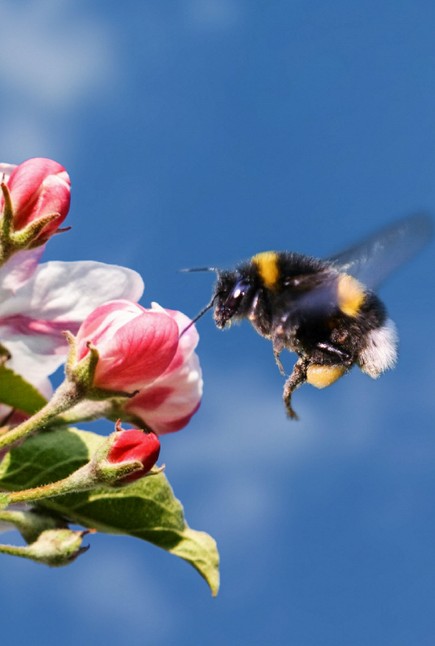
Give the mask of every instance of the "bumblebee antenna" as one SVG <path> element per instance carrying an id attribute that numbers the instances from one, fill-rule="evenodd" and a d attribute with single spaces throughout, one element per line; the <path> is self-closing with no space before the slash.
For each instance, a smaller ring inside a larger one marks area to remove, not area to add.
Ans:
<path id="1" fill-rule="evenodd" d="M 179 336 L 180 339 L 199 319 L 208 311 L 212 308 L 216 299 L 217 295 L 218 294 L 214 295 L 211 301 L 198 313 L 182 331 Z"/>
<path id="2" fill-rule="evenodd" d="M 179 271 L 184 273 L 195 272 L 211 272 L 218 273 L 220 269 L 213 267 L 200 267 L 196 268 L 184 268 L 179 270 Z"/>
<path id="3" fill-rule="evenodd" d="M 181 332 L 179 338 L 181 338 L 201 317 L 208 311 L 212 308 L 216 299 L 217 295 L 216 293 L 212 298 L 210 302 L 199 312 Z M 183 273 L 200 272 L 213 272 L 217 274 L 219 273 L 219 269 L 214 267 L 200 267 L 196 268 L 185 268 L 178 270 Z"/>

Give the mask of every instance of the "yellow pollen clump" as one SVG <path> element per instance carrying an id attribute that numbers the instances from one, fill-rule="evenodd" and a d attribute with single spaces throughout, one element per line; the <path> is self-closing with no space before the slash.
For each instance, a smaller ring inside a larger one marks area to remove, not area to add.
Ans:
<path id="1" fill-rule="evenodd" d="M 320 389 L 329 386 L 341 377 L 345 372 L 345 367 L 340 365 L 327 366 L 318 364 L 315 364 L 308 366 L 307 371 L 306 381 L 315 387 Z"/>

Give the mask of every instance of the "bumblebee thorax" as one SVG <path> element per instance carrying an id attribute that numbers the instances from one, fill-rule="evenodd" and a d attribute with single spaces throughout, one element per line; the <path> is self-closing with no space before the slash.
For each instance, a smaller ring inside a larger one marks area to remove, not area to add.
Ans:
<path id="1" fill-rule="evenodd" d="M 279 255 L 276 251 L 267 251 L 256 254 L 252 257 L 251 261 L 256 268 L 263 285 L 270 290 L 276 290 L 280 276 Z"/>

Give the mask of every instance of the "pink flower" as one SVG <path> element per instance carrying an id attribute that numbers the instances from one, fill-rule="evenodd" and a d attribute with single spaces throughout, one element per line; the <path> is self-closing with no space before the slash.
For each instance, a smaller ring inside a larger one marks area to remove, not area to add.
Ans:
<path id="1" fill-rule="evenodd" d="M 128 461 L 138 461 L 142 463 L 143 468 L 122 479 L 125 482 L 130 482 L 135 480 L 141 478 L 148 473 L 158 460 L 160 449 L 160 443 L 156 434 L 152 433 L 146 433 L 137 429 L 132 429 L 126 430 L 120 429 L 115 435 L 114 441 L 109 451 L 107 458 L 110 463 L 115 464 L 119 464 Z"/>
<path id="2" fill-rule="evenodd" d="M 83 323 L 76 337 L 78 362 L 89 354 L 89 342 L 98 349 L 99 357 L 94 376 L 94 386 L 100 389 L 133 393 L 136 389 L 138 393 L 124 403 L 123 408 L 125 419 L 143 422 L 145 426 L 160 434 L 176 431 L 184 427 L 199 407 L 202 394 L 202 381 L 199 360 L 194 350 L 198 342 L 198 333 L 193 326 L 180 337 L 180 333 L 190 323 L 190 319 L 180 312 L 164 309 L 154 303 L 151 310 L 124 300 L 119 300 L 102 305 L 92 312 Z"/>
<path id="3" fill-rule="evenodd" d="M 40 392 L 49 395 L 50 387 L 47 377 L 64 363 L 68 350 L 68 346 L 63 331 L 68 330 L 76 334 L 81 323 L 95 307 L 112 299 L 120 298 L 138 301 L 143 292 L 143 281 L 137 273 L 127 268 L 90 261 L 67 262 L 53 261 L 38 265 L 41 248 L 15 253 L 0 269 L 0 343 L 11 353 L 12 359 L 5 364 L 37 387 Z"/>
<path id="4" fill-rule="evenodd" d="M 149 385 L 166 370 L 176 354 L 178 345 L 178 326 L 172 317 L 163 312 L 148 310 L 135 303 L 124 300 L 108 302 L 95 309 L 83 322 L 76 336 L 77 348 L 77 360 L 79 361 L 89 354 L 89 342 L 97 348 L 99 355 L 93 382 L 95 387 L 107 390 L 131 392 Z"/>
<path id="5" fill-rule="evenodd" d="M 196 328 L 192 326 L 179 339 L 177 350 L 171 362 L 164 372 L 148 386 L 141 389 L 139 393 L 126 402 L 124 407 L 125 411 L 139 418 L 156 433 L 161 434 L 177 431 L 186 426 L 190 419 L 200 406 L 203 384 L 198 356 L 194 351 L 199 339 Z M 153 312 L 165 312 L 176 323 L 180 334 L 188 325 L 191 320 L 181 312 L 166 310 L 153 303 Z"/>
<path id="6" fill-rule="evenodd" d="M 9 189 L 13 208 L 13 231 L 20 231 L 29 225 L 51 215 L 57 215 L 37 233 L 32 241 L 32 245 L 42 245 L 57 231 L 67 215 L 70 204 L 70 178 L 65 169 L 55 161 L 44 158 L 32 158 L 15 167 L 8 165 L 0 165 L 0 173 L 3 169 L 3 180 Z M 0 212 L 4 207 L 4 196 L 0 194 Z"/>

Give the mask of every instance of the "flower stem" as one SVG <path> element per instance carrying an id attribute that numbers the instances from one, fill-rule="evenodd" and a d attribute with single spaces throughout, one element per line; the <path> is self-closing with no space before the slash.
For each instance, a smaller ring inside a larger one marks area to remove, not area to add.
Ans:
<path id="1" fill-rule="evenodd" d="M 0 544 L 0 553 L 12 555 L 30 559 L 32 559 L 32 555 L 30 554 L 27 546 L 17 546 L 4 544 Z"/>
<path id="2" fill-rule="evenodd" d="M 7 504 L 21 503 L 26 502 L 34 502 L 38 500 L 80 491 L 88 490 L 97 484 L 97 478 L 89 467 L 89 462 L 65 478 L 48 484 L 32 488 L 11 492 L 5 495 L 7 498 Z M 0 512 L 4 514 L 8 512 Z"/>
<path id="3" fill-rule="evenodd" d="M 20 520 L 20 519 L 22 512 L 18 511 L 6 510 L 0 510 L 0 521 L 3 522 L 9 523 L 13 525 L 16 525 L 18 520 Z"/>
<path id="4" fill-rule="evenodd" d="M 4 206 L 3 209 L 3 215 L 0 222 L 0 265 L 4 264 L 8 259 L 12 252 L 11 237 L 11 233 L 13 217 L 13 208 L 11 196 L 8 187 L 5 182 L 2 182 L 0 188 L 3 195 Z"/>
<path id="5" fill-rule="evenodd" d="M 119 464 L 112 464 L 105 459 L 104 453 L 107 453 L 110 442 L 110 437 L 109 442 L 105 442 L 90 461 L 65 478 L 57 481 L 36 487 L 6 493 L 2 491 L 0 504 L 3 508 L 16 503 L 32 503 L 44 499 L 72 493 L 90 490 L 98 486 L 108 486 L 121 482 L 123 478 L 143 469 L 142 463 L 137 460 L 127 460 Z M 160 470 L 149 471 L 151 475 L 160 471 Z"/>
<path id="6" fill-rule="evenodd" d="M 36 432 L 45 428 L 53 419 L 79 402 L 83 397 L 80 390 L 74 382 L 65 381 L 58 388 L 51 399 L 42 409 L 13 429 L 0 436 L 0 449 L 9 448 L 19 441 Z"/>

